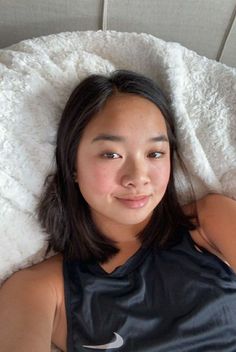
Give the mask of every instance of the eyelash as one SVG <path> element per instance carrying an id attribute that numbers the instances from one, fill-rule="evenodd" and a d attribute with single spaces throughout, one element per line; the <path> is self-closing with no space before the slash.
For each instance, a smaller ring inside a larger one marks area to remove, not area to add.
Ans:
<path id="1" fill-rule="evenodd" d="M 164 156 L 165 153 L 160 151 L 156 151 L 158 152 L 153 152 L 148 155 L 153 154 L 160 154 L 160 157 L 154 159 L 158 159 Z"/>
<path id="2" fill-rule="evenodd" d="M 109 159 L 117 159 L 119 158 L 114 158 L 110 156 L 112 155 L 116 155 L 114 154 L 119 155 L 118 153 L 108 152 L 105 153 L 104 154 L 103 152 L 102 157 Z"/>
<path id="3" fill-rule="evenodd" d="M 117 154 L 116 155 L 120 156 L 119 155 L 118 153 L 110 152 L 105 152 L 107 153 L 103 153 L 101 156 L 104 158 L 109 159 L 117 159 L 120 157 L 116 158 L 110 156 Z M 153 152 L 149 153 L 149 155 L 156 154 L 160 154 L 160 157 L 155 158 L 154 156 L 154 159 L 159 159 L 164 156 L 165 153 L 160 151 L 157 152 Z"/>

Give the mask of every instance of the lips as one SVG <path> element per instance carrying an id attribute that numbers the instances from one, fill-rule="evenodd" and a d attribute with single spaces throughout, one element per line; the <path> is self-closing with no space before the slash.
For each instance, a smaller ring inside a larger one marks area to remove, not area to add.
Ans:
<path id="1" fill-rule="evenodd" d="M 147 203 L 149 199 L 149 196 L 143 195 L 141 196 L 132 197 L 126 198 L 117 198 L 119 202 L 120 202 L 127 207 L 133 209 L 141 208 L 145 206 Z"/>

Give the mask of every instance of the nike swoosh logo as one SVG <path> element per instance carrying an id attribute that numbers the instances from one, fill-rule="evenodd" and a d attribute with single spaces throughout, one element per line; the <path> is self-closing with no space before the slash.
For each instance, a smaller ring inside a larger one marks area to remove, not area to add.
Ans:
<path id="1" fill-rule="evenodd" d="M 114 332 L 116 339 L 114 341 L 107 344 L 101 345 L 92 346 L 88 345 L 83 345 L 83 347 L 93 349 L 108 349 L 117 348 L 121 347 L 124 343 L 123 338 L 118 334 Z"/>

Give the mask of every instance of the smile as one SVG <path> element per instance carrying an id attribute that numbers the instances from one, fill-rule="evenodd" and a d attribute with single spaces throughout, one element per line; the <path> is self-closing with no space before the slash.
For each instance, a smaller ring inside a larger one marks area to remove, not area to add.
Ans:
<path id="1" fill-rule="evenodd" d="M 118 201 L 122 203 L 122 204 L 128 208 L 135 209 L 141 208 L 145 206 L 147 203 L 149 199 L 149 196 L 140 196 L 142 197 L 128 198 L 117 198 Z"/>

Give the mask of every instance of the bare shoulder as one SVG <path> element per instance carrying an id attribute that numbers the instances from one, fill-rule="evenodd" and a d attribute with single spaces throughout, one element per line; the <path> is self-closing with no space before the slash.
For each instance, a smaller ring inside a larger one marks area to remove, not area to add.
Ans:
<path id="1" fill-rule="evenodd" d="M 42 284 L 53 285 L 53 288 L 57 290 L 59 284 L 60 285 L 61 284 L 62 276 L 62 269 L 63 257 L 60 253 L 56 255 L 51 257 L 45 260 L 26 269 L 25 268 L 25 273 L 26 273 L 30 276 L 36 280 L 41 280 Z"/>
<path id="2" fill-rule="evenodd" d="M 10 278 L 5 281 L 0 290 L 0 308 L 1 312 L 0 321 L 0 340 L 3 341 L 2 348 L 3 352 L 11 350 L 12 351 L 47 351 L 51 351 L 51 341 L 55 323 L 55 319 L 58 307 L 60 303 L 60 291 L 59 287 L 61 280 L 62 257 L 58 255 L 48 259 L 29 268 L 23 269 L 13 274 Z M 21 343 L 20 350 L 18 342 L 20 338 Z"/>
<path id="3" fill-rule="evenodd" d="M 236 271 L 236 201 L 233 199 L 220 194 L 214 194 L 210 194 L 198 200 L 196 205 L 197 207 L 197 211 L 200 223 L 200 228 L 198 233 L 209 248 L 216 252 L 222 258 Z M 190 211 L 192 205 L 187 205 L 183 207 L 186 214 Z"/>
<path id="4" fill-rule="evenodd" d="M 27 287 L 30 290 L 35 288 L 39 289 L 44 290 L 48 293 L 49 289 L 56 299 L 59 298 L 58 294 L 60 286 L 62 283 L 62 255 L 58 254 L 32 266 L 15 272 L 10 278 L 9 277 L 3 285 L 3 289 L 6 286 L 10 286 L 13 288 L 15 285 L 19 288 L 23 286 Z"/>
<path id="5" fill-rule="evenodd" d="M 16 285 L 26 285 L 29 287 L 32 285 L 36 284 L 41 287 L 45 285 L 46 286 L 53 284 L 57 280 L 61 270 L 62 264 L 62 255 L 56 255 L 41 262 L 33 265 L 24 269 L 22 269 L 16 272 L 6 280 L 3 284 L 1 289 L 9 286 L 13 287 Z"/>
<path id="6" fill-rule="evenodd" d="M 216 212 L 217 211 L 221 213 L 223 212 L 223 213 L 229 210 L 233 210 L 235 211 L 236 204 L 236 200 L 230 197 L 228 197 L 222 194 L 212 193 L 210 193 L 197 201 L 197 205 L 199 209 L 212 214 Z M 227 206 L 226 207 L 226 208 L 223 207 Z"/>

